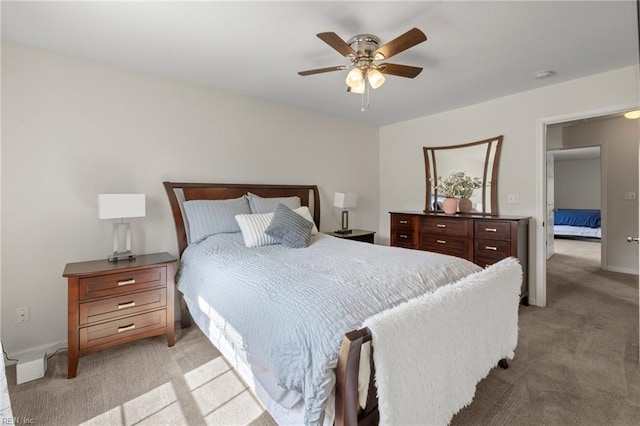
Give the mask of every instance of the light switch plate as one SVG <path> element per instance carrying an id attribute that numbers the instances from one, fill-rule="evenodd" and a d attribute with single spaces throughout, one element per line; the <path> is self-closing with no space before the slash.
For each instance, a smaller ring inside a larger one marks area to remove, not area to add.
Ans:
<path id="1" fill-rule="evenodd" d="M 517 193 L 511 193 L 507 195 L 507 203 L 510 204 L 519 204 L 519 194 Z"/>

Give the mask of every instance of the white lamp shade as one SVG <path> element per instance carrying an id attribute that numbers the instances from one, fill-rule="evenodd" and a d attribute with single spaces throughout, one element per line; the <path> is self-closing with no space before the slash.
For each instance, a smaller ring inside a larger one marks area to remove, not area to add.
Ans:
<path id="1" fill-rule="evenodd" d="M 348 74 L 346 79 L 346 83 L 349 87 L 354 88 L 361 84 L 363 80 L 363 75 L 362 70 L 356 67 L 351 70 Z"/>
<path id="2" fill-rule="evenodd" d="M 362 80 L 360 84 L 356 86 L 351 88 L 350 92 L 352 93 L 359 94 L 363 94 L 365 91 L 365 80 Z"/>
<path id="3" fill-rule="evenodd" d="M 357 204 L 357 199 L 358 195 L 356 193 L 346 192 L 347 193 L 341 192 L 336 192 L 334 196 L 334 206 L 340 208 L 346 209 L 351 208 L 356 208 Z"/>
<path id="4" fill-rule="evenodd" d="M 383 85 L 384 81 L 385 83 L 385 77 L 379 70 L 373 69 L 369 71 L 368 70 L 367 77 L 369 83 L 373 89 L 376 89 Z"/>
<path id="5" fill-rule="evenodd" d="M 144 217 L 146 212 L 145 209 L 145 194 L 98 194 L 98 219 L 114 219 L 121 218 Z"/>

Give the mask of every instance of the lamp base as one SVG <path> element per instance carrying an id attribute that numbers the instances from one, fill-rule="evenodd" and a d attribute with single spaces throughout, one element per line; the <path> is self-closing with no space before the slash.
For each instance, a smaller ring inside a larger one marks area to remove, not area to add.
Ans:
<path id="1" fill-rule="evenodd" d="M 108 261 L 111 262 L 115 262 L 127 260 L 132 260 L 136 258 L 136 256 L 133 252 L 129 251 L 125 251 L 123 252 L 115 252 L 109 255 L 108 257 Z"/>
<path id="2" fill-rule="evenodd" d="M 348 234 L 352 233 L 352 230 L 350 229 L 340 229 L 340 230 L 333 231 L 338 234 Z"/>

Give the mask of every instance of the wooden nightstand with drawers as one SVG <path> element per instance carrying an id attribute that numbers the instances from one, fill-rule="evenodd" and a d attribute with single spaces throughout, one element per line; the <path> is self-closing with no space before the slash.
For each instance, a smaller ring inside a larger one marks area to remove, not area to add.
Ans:
<path id="1" fill-rule="evenodd" d="M 375 231 L 370 231 L 357 229 L 353 229 L 350 233 L 328 232 L 327 234 L 335 237 L 345 239 L 357 241 L 364 242 L 372 244 L 374 243 L 374 239 Z"/>
<path id="2" fill-rule="evenodd" d="M 174 280 L 176 259 L 168 253 L 141 255 L 131 260 L 110 263 L 107 259 L 67 264 L 62 275 L 68 279 L 68 379 L 76 376 L 79 358 L 94 352 L 139 339 L 166 334 L 169 346 L 174 346 Z"/>

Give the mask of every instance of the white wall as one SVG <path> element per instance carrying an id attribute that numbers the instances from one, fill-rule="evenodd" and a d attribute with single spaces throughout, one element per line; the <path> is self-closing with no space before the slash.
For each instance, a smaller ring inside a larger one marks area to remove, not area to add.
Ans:
<path id="1" fill-rule="evenodd" d="M 96 194 L 112 192 L 139 192 L 147 194 L 147 217 L 132 220 L 135 252 L 144 253 L 164 251 L 177 254 L 176 237 L 168 202 L 162 186 L 163 180 L 218 182 L 315 184 L 320 187 L 322 212 L 321 231 L 339 228 L 339 213 L 332 208 L 334 191 L 358 192 L 358 208 L 350 218 L 353 227 L 377 230 L 378 219 L 379 130 L 276 104 L 259 101 L 11 43 L 2 43 L 2 302 L 2 342 L 12 354 L 66 340 L 66 282 L 61 275 L 66 263 L 106 257 L 111 249 L 111 221 L 97 220 Z M 31 321 L 16 325 L 16 307 L 30 306 Z"/>
<path id="2" fill-rule="evenodd" d="M 554 204 L 557 209 L 601 209 L 601 181 L 600 158 L 588 158 L 590 159 L 560 160 L 556 159 L 554 162 Z"/>
<path id="3" fill-rule="evenodd" d="M 625 200 L 625 192 L 634 192 L 638 195 L 638 144 L 640 140 L 639 120 L 628 120 L 624 118 L 598 121 L 574 126 L 568 126 L 563 129 L 563 148 L 600 145 L 604 163 L 603 171 L 606 206 L 603 210 L 603 232 L 605 236 L 606 246 L 603 251 L 603 268 L 618 272 L 638 274 L 638 244 L 629 244 L 626 240 L 626 236 L 638 236 L 638 200 Z"/>
<path id="4" fill-rule="evenodd" d="M 529 236 L 529 278 L 532 303 L 536 304 L 536 274 L 539 267 L 536 262 L 536 228 L 541 227 L 545 217 L 538 217 L 538 202 L 543 205 L 543 200 L 537 200 L 537 174 L 537 157 L 536 132 L 539 126 L 538 120 L 611 106 L 638 102 L 637 67 L 628 67 L 622 69 L 561 83 L 446 112 L 383 127 L 380 131 L 380 242 L 389 242 L 389 211 L 407 210 L 422 211 L 425 201 L 425 176 L 422 146 L 450 145 L 480 140 L 503 134 L 504 138 L 499 174 L 498 197 L 499 212 L 504 215 L 531 216 Z M 520 204 L 506 204 L 506 196 L 511 193 L 519 194 Z"/>

